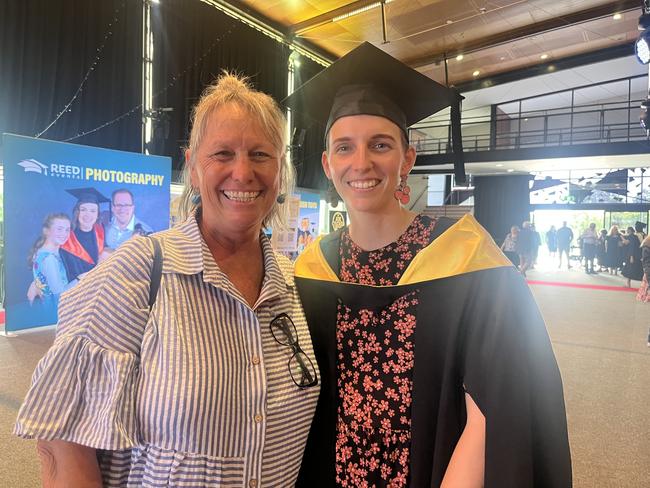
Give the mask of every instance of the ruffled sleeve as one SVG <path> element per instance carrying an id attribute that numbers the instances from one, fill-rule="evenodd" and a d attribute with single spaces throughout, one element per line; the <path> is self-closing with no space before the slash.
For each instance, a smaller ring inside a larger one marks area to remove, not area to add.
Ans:
<path id="1" fill-rule="evenodd" d="M 139 436 L 135 414 L 135 401 L 141 344 L 149 314 L 148 299 L 152 253 L 151 243 L 147 239 L 137 238 L 127 242 L 106 261 L 95 268 L 75 287 L 62 294 L 59 306 L 59 322 L 55 342 L 35 370 L 30 388 L 20 409 L 14 431 L 17 436 L 33 439 L 60 439 L 99 449 L 113 450 L 124 449 L 137 445 Z"/>

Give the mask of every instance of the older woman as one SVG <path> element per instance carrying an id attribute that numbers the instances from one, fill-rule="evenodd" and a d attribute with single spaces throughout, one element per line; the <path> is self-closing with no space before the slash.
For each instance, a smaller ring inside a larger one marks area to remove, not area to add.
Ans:
<path id="1" fill-rule="evenodd" d="M 224 74 L 215 85 L 208 88 L 195 108 L 185 171 L 187 219 L 176 227 L 147 238 L 130 239 L 75 288 L 61 298 L 59 327 L 54 345 L 37 367 L 31 388 L 20 411 L 15 431 L 21 437 L 38 439 L 45 481 L 56 486 L 216 486 L 225 483 L 235 486 L 290 486 L 295 483 L 319 390 L 310 337 L 295 288 L 290 262 L 274 253 L 262 230 L 264 225 L 281 221 L 283 194 L 291 191 L 292 169 L 285 156 L 285 120 L 271 97 L 252 90 L 242 79 Z M 162 276 L 155 304 L 150 308 L 148 301 L 154 256 L 152 238 L 162 247 Z"/>

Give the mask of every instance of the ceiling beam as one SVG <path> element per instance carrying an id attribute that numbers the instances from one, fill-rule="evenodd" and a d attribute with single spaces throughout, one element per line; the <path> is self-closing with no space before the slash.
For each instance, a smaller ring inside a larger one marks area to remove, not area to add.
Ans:
<path id="1" fill-rule="evenodd" d="M 610 3 L 549 19 L 533 24 L 520 27 L 476 40 L 443 52 L 430 53 L 422 57 L 404 60 L 405 63 L 412 67 L 417 68 L 440 62 L 460 54 L 466 54 L 493 47 L 547 32 L 590 21 L 631 10 L 641 10 L 639 0 L 619 0 Z"/>
<path id="2" fill-rule="evenodd" d="M 339 16 L 348 14 L 353 11 L 379 3 L 380 0 L 358 0 L 351 3 L 311 18 L 296 24 L 291 25 L 289 29 L 293 34 L 298 35 L 315 28 L 330 22 L 335 18 Z"/>

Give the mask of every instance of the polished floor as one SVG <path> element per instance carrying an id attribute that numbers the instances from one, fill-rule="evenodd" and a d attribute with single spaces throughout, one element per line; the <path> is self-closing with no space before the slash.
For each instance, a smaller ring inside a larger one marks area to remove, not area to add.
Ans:
<path id="1" fill-rule="evenodd" d="M 578 488 L 650 488 L 650 348 L 646 345 L 650 316 L 650 305 L 636 302 L 634 293 L 616 288 L 624 286 L 624 278 L 603 274 L 590 276 L 577 269 L 559 271 L 555 266 L 529 272 L 530 280 L 616 287 L 605 290 L 575 288 L 553 285 L 531 285 L 533 292 L 544 315 L 563 377 L 574 468 L 574 486 Z M 23 334 L 12 338 L 0 337 L 0 487 L 39 487 L 38 468 L 33 443 L 11 437 L 11 427 L 34 366 L 52 341 L 54 331 L 50 329 Z"/>

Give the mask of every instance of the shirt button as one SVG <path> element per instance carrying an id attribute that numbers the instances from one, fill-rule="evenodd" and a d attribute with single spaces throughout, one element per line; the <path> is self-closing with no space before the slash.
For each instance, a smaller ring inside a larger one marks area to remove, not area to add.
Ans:
<path id="1" fill-rule="evenodd" d="M 249 483 L 249 487 L 254 488 L 256 488 L 258 484 L 257 479 L 250 479 Z"/>
<path id="2" fill-rule="evenodd" d="M 261 414 L 257 414 L 256 416 L 255 414 L 254 421 L 257 423 L 261 423 L 263 419 L 263 418 Z"/>
<path id="3" fill-rule="evenodd" d="M 253 355 L 252 362 L 255 366 L 256 365 L 260 364 L 260 360 L 259 356 L 255 355 L 254 357 Z"/>

